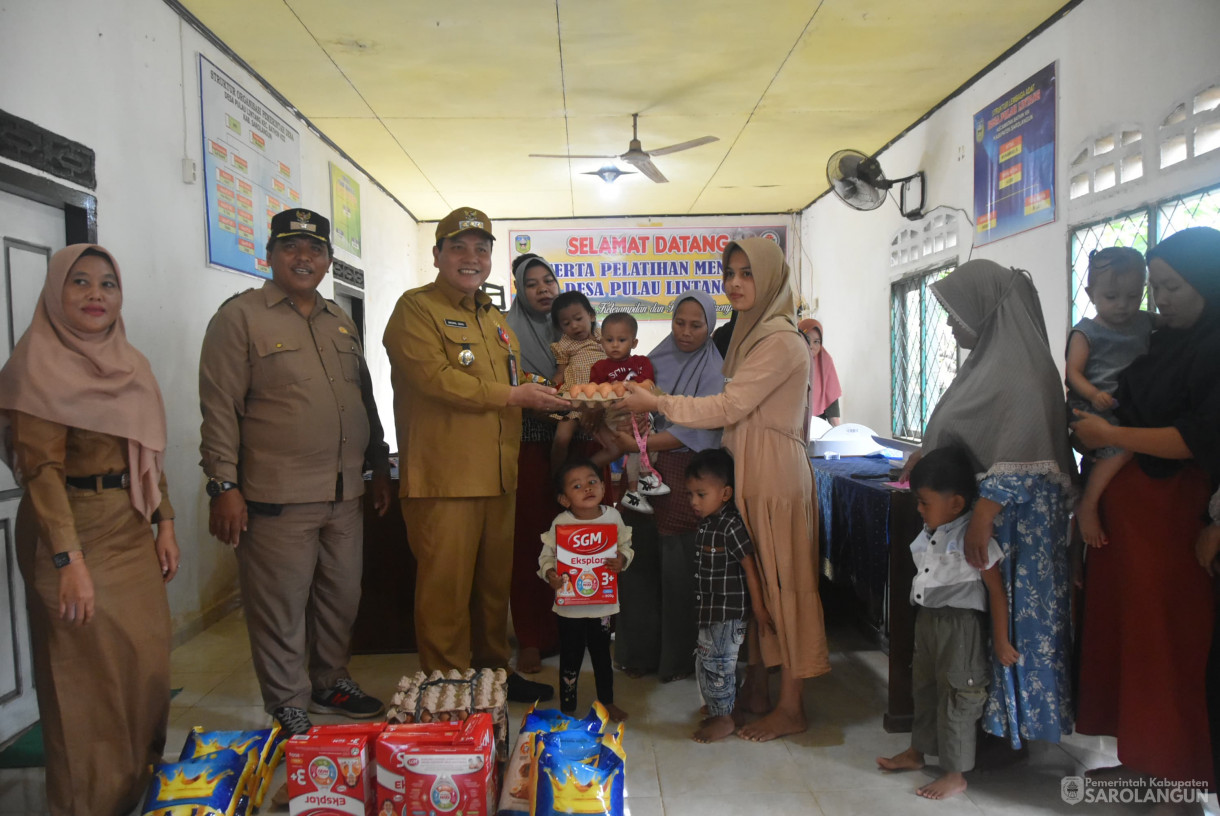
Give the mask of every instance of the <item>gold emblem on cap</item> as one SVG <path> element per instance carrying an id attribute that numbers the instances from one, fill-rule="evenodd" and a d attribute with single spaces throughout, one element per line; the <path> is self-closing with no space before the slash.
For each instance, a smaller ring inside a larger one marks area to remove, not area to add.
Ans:
<path id="1" fill-rule="evenodd" d="M 304 222 L 310 221 L 312 214 L 310 211 L 303 210 L 299 210 L 296 212 L 297 220 Z"/>

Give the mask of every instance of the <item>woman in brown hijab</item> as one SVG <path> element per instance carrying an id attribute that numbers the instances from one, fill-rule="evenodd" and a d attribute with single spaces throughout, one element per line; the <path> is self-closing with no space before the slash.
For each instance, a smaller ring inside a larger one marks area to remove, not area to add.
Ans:
<path id="1" fill-rule="evenodd" d="M 53 255 L 34 318 L 0 373 L 0 431 L 5 439 L 4 458 L 25 490 L 18 512 L 16 534 L 19 565 L 25 580 L 34 655 L 35 681 L 45 745 L 48 811 L 54 816 L 125 813 L 137 805 L 149 778 L 151 763 L 162 758 L 169 711 L 169 662 L 171 627 L 165 584 L 176 575 L 179 557 L 163 472 L 166 426 L 162 397 L 146 358 L 128 343 L 121 317 L 122 287 L 117 261 L 102 247 L 78 243 Z"/>
<path id="2" fill-rule="evenodd" d="M 657 396 L 632 385 L 622 408 L 629 411 L 659 411 L 671 422 L 691 428 L 723 428 L 723 443 L 735 459 L 736 501 L 754 544 L 763 581 L 766 608 L 774 620 L 774 630 L 761 628 L 759 642 L 764 665 L 782 667 L 779 700 L 773 711 L 740 729 L 742 738 L 763 742 L 808 728 L 802 700 L 803 680 L 830 672 L 817 572 L 817 527 L 812 472 L 806 453 L 810 351 L 795 327 L 795 304 L 788 267 L 776 242 L 763 238 L 746 238 L 728 244 L 723 255 L 724 288 L 738 317 L 722 370 L 727 380 L 723 393 L 705 397 Z"/>

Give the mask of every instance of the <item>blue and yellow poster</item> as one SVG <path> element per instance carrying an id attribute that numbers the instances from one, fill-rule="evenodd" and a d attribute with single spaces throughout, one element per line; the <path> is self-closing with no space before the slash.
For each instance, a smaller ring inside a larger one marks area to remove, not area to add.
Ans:
<path id="1" fill-rule="evenodd" d="M 300 147 L 297 131 L 202 55 L 199 59 L 204 181 L 207 211 L 207 250 L 209 263 L 262 278 L 272 277 L 264 257 L 271 217 L 282 210 L 302 205 L 300 187 Z"/>
<path id="2" fill-rule="evenodd" d="M 1052 63 L 975 115 L 974 120 L 975 163 L 974 174 L 975 245 L 985 244 L 1055 221 L 1056 64 Z"/>

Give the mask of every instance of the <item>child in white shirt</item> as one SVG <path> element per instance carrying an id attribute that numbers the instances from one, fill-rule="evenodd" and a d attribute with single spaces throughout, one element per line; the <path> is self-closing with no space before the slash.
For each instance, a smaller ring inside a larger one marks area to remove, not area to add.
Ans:
<path id="1" fill-rule="evenodd" d="M 611 619 L 619 610 L 619 604 L 570 604 L 564 602 L 584 591 L 597 591 L 597 587 L 573 587 L 557 569 L 557 527 L 561 525 L 602 524 L 617 526 L 617 554 L 605 562 L 613 578 L 627 568 L 633 557 L 630 527 L 626 526 L 617 510 L 600 504 L 606 491 L 599 471 L 593 463 L 586 460 L 564 464 L 555 476 L 555 484 L 559 502 L 565 507 L 542 537 L 543 548 L 539 557 L 539 576 L 557 592 L 553 610 L 557 616 L 560 642 L 560 709 L 570 715 L 576 711 L 578 681 L 586 649 L 593 666 L 598 699 L 615 722 L 625 720 L 628 714 L 614 704 L 613 669 L 610 652 Z"/>
<path id="2" fill-rule="evenodd" d="M 944 775 L 917 790 L 919 796 L 932 799 L 945 799 L 964 791 L 968 787 L 963 774 L 974 767 L 977 724 L 986 701 L 990 672 L 986 651 L 986 619 L 990 610 L 992 643 L 995 658 L 1008 667 L 1020 658 L 1008 639 L 1008 606 L 997 564 L 1004 556 L 995 539 L 988 541 L 986 569 L 978 570 L 965 559 L 964 540 L 977 490 L 971 458 L 961 448 L 947 447 L 928 452 L 911 471 L 910 481 L 925 528 L 910 546 L 916 569 L 910 601 L 917 606 L 912 682 L 914 702 L 911 747 L 897 756 L 876 758 L 880 768 L 890 771 L 922 769 L 926 754 L 936 755 Z"/>

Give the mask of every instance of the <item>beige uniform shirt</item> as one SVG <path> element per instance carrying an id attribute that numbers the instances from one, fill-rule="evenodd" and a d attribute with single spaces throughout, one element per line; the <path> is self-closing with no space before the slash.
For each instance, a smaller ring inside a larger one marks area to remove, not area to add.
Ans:
<path id="1" fill-rule="evenodd" d="M 515 490 L 521 430 L 521 409 L 507 406 L 510 391 L 509 354 L 519 361 L 520 348 L 503 315 L 483 292 L 469 297 L 440 279 L 403 294 L 391 315 L 383 339 L 391 365 L 401 476 L 400 497 L 495 497 Z M 470 365 L 463 365 L 459 355 L 467 348 L 474 357 Z"/>
<path id="2" fill-rule="evenodd" d="M 13 450 L 30 501 L 35 511 L 41 536 L 54 553 L 82 549 L 70 497 L 90 493 L 67 487 L 64 478 L 117 474 L 128 470 L 126 439 L 99 432 L 70 427 L 14 410 L 10 415 Z M 175 515 L 168 493 L 165 472 L 161 473 L 159 485 L 161 502 L 151 521 L 173 520 Z"/>
<path id="3" fill-rule="evenodd" d="M 251 289 L 224 302 L 208 326 L 201 353 L 199 379 L 201 410 L 201 464 L 207 476 L 238 483 L 246 500 L 271 503 L 297 503 L 354 499 L 364 493 L 362 475 L 367 453 L 371 467 L 384 468 L 384 447 L 355 325 L 338 305 L 319 296 L 310 317 L 302 317 L 286 294 L 271 280 L 260 289 Z"/>

